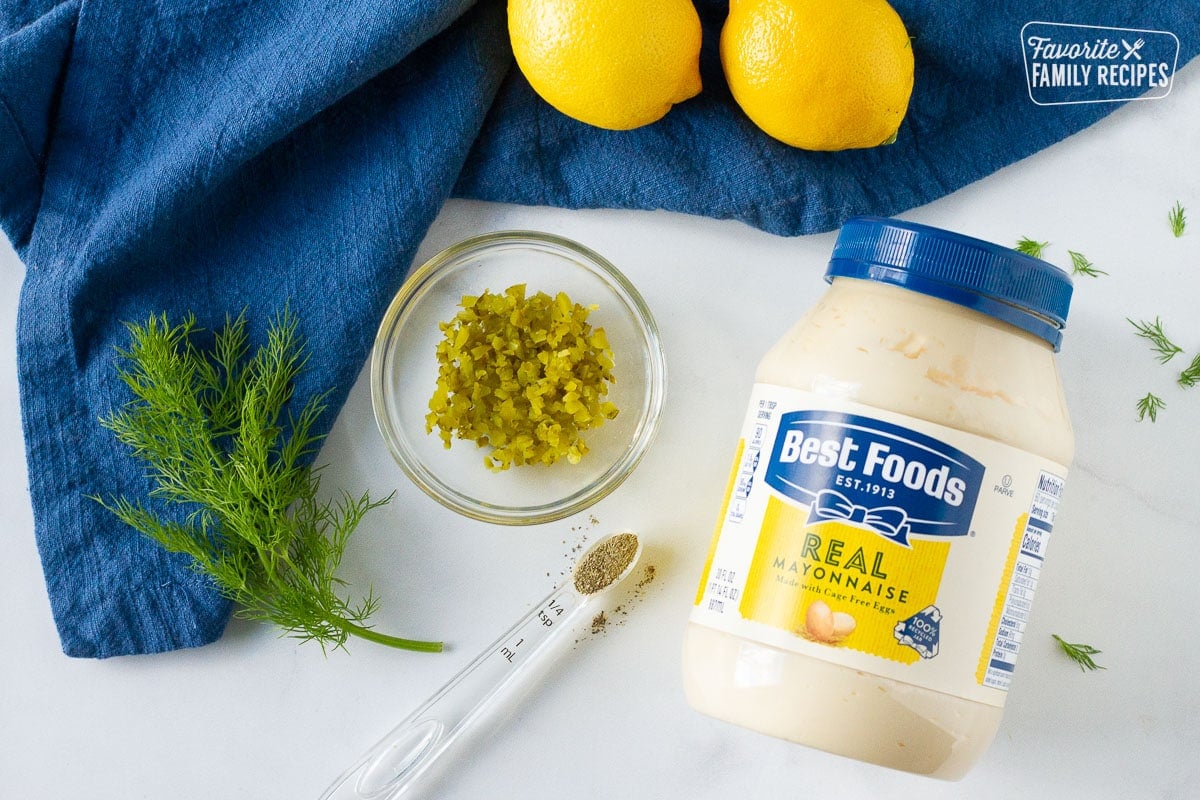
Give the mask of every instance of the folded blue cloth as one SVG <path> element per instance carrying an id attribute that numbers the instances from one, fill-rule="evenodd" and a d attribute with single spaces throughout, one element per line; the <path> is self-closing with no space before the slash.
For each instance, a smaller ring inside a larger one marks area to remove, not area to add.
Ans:
<path id="1" fill-rule="evenodd" d="M 913 35 L 917 69 L 912 105 L 895 145 L 846 153 L 807 153 L 779 145 L 754 128 L 730 99 L 715 47 L 727 3 L 698 1 L 706 32 L 702 64 L 705 91 L 650 127 L 622 133 L 594 129 L 564 117 L 537 98 L 510 61 L 503 0 L 161 0 L 149 6 L 116 0 L 0 0 L 0 222 L 27 266 L 18 322 L 19 378 L 36 534 L 62 648 L 70 656 L 103 657 L 205 644 L 220 636 L 230 610 L 207 581 L 87 499 L 90 494 L 144 496 L 149 488 L 139 466 L 96 421 L 128 399 L 114 375 L 114 347 L 128 343 L 123 324 L 165 311 L 177 320 L 190 311 L 208 328 L 244 307 L 265 311 L 252 327 L 289 302 L 314 355 L 296 393 L 299 403 L 326 387 L 336 387 L 319 430 L 327 430 L 369 352 L 374 330 L 428 226 L 448 195 L 569 207 L 659 208 L 739 220 L 784 235 L 829 230 L 856 213 L 893 214 L 939 197 L 1077 131 L 1111 111 L 1115 104 L 1036 106 L 1027 92 L 1019 32 L 1024 22 L 1044 20 L 1170 30 L 1182 40 L 1180 64 L 1196 55 L 1200 15 L 1193 7 L 1158 0 L 1123 9 L 1098 0 L 1051 3 L 894 3 Z"/>

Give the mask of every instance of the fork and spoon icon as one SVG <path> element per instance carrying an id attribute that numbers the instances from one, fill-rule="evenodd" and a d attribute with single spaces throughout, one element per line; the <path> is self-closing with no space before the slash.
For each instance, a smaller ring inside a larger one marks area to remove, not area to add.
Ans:
<path id="1" fill-rule="evenodd" d="M 1145 45 L 1145 40 L 1139 37 L 1132 45 L 1122 38 L 1121 43 L 1125 49 L 1123 60 L 1127 61 L 1132 56 L 1141 62 L 1142 57 L 1138 51 Z"/>

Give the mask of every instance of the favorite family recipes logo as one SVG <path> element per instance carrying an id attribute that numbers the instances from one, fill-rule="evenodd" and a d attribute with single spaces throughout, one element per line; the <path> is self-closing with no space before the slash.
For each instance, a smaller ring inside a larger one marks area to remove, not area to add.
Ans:
<path id="1" fill-rule="evenodd" d="M 1031 100 L 1038 105 L 1053 105 L 1155 99 L 1165 97 L 1170 91 L 1178 57 L 1179 41 L 1175 34 L 1165 31 L 1106 27 L 1033 21 L 1023 26 L 1021 36 L 1028 90 Z"/>

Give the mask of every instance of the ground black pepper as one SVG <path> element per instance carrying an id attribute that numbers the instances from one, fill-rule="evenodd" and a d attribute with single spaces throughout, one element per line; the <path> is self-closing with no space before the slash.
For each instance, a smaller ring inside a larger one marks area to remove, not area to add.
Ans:
<path id="1" fill-rule="evenodd" d="M 627 532 L 615 535 L 602 542 L 589 552 L 577 566 L 574 572 L 574 588 L 582 595 L 594 594 L 608 587 L 623 573 L 633 560 L 638 550 L 638 538 L 635 534 Z"/>

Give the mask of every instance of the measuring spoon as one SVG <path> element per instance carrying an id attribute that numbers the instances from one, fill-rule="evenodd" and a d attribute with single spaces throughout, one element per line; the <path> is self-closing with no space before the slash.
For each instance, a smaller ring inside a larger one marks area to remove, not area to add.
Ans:
<path id="1" fill-rule="evenodd" d="M 586 551 L 576 564 L 571 581 L 557 588 L 473 660 L 434 695 L 382 739 L 344 773 L 321 795 L 321 800 L 390 800 L 401 796 L 499 697 L 504 689 L 514 685 L 520 676 L 529 673 L 531 665 L 570 625 L 592 601 L 622 581 L 632 572 L 642 553 L 642 543 L 634 533 L 616 533 L 601 540 Z"/>

